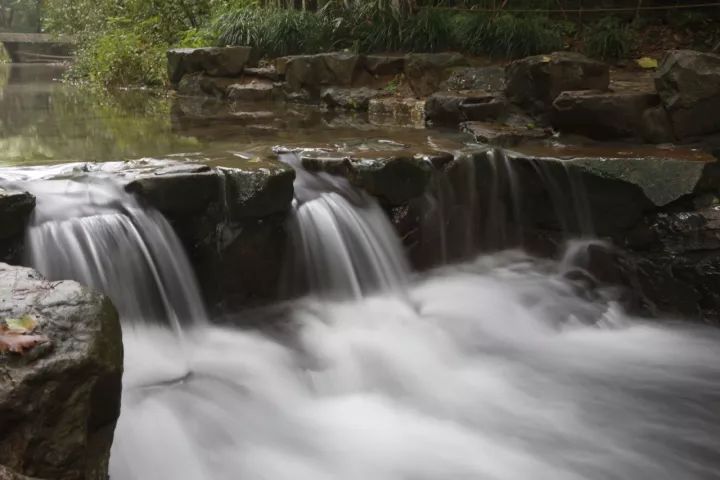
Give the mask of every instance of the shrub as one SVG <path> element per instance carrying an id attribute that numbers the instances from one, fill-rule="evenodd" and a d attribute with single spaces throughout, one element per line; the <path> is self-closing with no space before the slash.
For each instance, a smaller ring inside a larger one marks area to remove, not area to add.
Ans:
<path id="1" fill-rule="evenodd" d="M 486 54 L 496 57 L 516 58 L 558 50 L 564 48 L 564 28 L 559 28 L 559 24 L 551 22 L 547 17 L 537 14 L 522 17 L 509 14 L 504 14 L 497 16 L 477 13 L 464 15 L 457 23 L 457 42 L 461 50 L 476 54 Z"/>
<path id="2" fill-rule="evenodd" d="M 584 50 L 586 54 L 592 57 L 603 59 L 617 59 L 627 57 L 634 47 L 635 39 L 635 35 L 631 24 L 625 23 L 614 17 L 606 17 L 589 26 L 583 33 Z"/>
<path id="3" fill-rule="evenodd" d="M 166 56 L 167 44 L 150 41 L 143 35 L 137 31 L 117 28 L 98 36 L 89 41 L 78 51 L 75 65 L 71 72 L 71 77 L 86 79 L 92 83 L 108 86 L 142 85 L 157 86 L 163 85 L 166 80 Z"/>

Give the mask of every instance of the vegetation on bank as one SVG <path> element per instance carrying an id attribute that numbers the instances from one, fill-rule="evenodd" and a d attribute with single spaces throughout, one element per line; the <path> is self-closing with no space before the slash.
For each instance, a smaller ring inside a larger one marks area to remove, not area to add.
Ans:
<path id="1" fill-rule="evenodd" d="M 168 48 L 181 46 L 252 45 L 269 57 L 345 49 L 362 52 L 454 50 L 470 54 L 506 58 L 513 58 L 565 49 L 576 49 L 596 58 L 619 59 L 629 57 L 636 49 L 648 20 L 638 14 L 619 16 L 596 16 L 580 20 L 568 14 L 557 15 L 558 6 L 573 0 L 494 1 L 488 0 L 138 0 L 46 0 L 43 4 L 44 27 L 50 31 L 76 34 L 81 39 L 77 62 L 72 70 L 72 76 L 108 86 L 137 84 L 159 86 L 166 82 L 165 53 Z M 652 19 L 665 24 L 685 19 L 684 29 L 698 29 L 720 38 L 717 22 L 706 15 L 672 12 L 671 19 Z M 506 9 L 487 9 L 492 5 Z M 636 5 L 635 1 L 617 2 Z"/>

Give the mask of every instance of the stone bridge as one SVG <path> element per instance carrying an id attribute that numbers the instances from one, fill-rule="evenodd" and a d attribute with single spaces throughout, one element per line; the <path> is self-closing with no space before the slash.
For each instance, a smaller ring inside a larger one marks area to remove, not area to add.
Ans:
<path id="1" fill-rule="evenodd" d="M 72 59 L 73 50 L 75 43 L 75 38 L 67 35 L 58 35 L 43 33 L 20 33 L 0 32 L 0 40 L 13 63 L 48 63 Z"/>

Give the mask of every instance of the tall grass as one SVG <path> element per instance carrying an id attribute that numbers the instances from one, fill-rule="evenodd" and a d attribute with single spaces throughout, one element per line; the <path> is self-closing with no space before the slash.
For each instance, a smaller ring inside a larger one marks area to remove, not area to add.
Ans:
<path id="1" fill-rule="evenodd" d="M 627 57 L 631 52 L 635 44 L 636 39 L 634 30 L 631 24 L 614 17 L 606 17 L 601 19 L 597 22 L 587 27 L 583 33 L 584 50 L 589 56 L 602 59 L 618 59 Z"/>
<path id="2" fill-rule="evenodd" d="M 485 54 L 495 57 L 516 58 L 559 50 L 564 47 L 564 28 L 557 22 L 553 22 L 543 15 L 519 16 L 508 14 L 493 16 L 478 13 L 465 15 L 458 20 L 457 31 L 458 45 L 460 50 L 475 54 Z"/>

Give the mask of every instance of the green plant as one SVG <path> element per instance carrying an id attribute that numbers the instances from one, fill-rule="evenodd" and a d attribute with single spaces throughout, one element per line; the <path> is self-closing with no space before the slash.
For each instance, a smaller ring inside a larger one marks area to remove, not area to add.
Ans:
<path id="1" fill-rule="evenodd" d="M 617 18 L 613 17 L 605 17 L 586 28 L 583 34 L 584 52 L 592 57 L 603 59 L 618 59 L 627 57 L 633 49 L 635 44 L 635 33 L 632 25 Z"/>
<path id="2" fill-rule="evenodd" d="M 462 16 L 457 22 L 457 42 L 461 50 L 476 54 L 487 54 L 496 57 L 516 58 L 558 50 L 564 48 L 564 37 L 563 30 L 545 16 L 538 14 L 523 16 L 504 14 L 497 16 L 480 13 L 473 13 Z"/>

